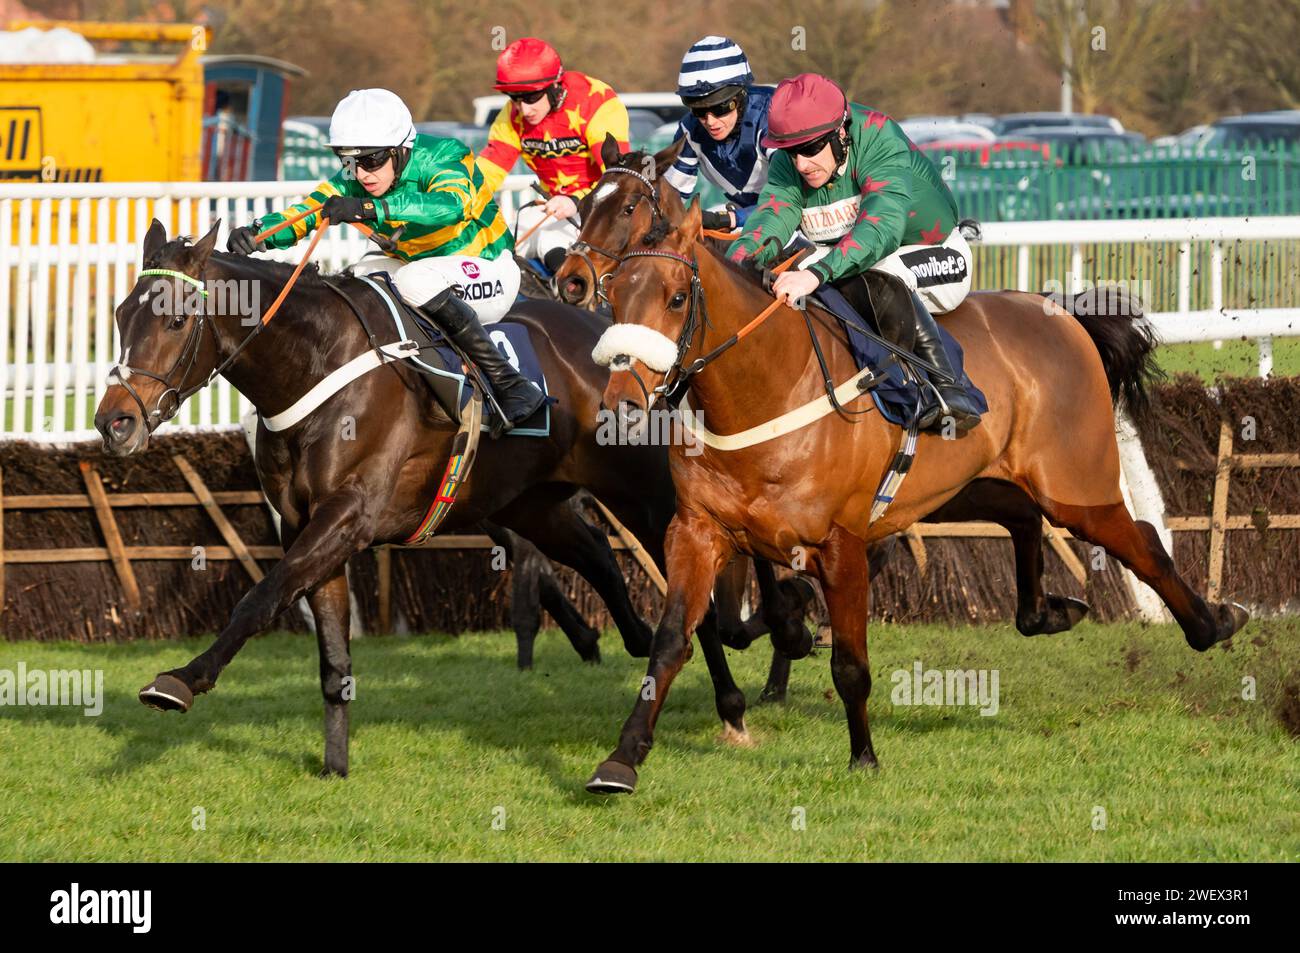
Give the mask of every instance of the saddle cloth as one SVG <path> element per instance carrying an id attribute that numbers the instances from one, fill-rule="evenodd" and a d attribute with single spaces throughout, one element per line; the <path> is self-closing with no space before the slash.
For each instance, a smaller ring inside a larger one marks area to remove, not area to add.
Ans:
<path id="1" fill-rule="evenodd" d="M 921 397 L 919 385 L 906 379 L 898 363 L 891 360 L 891 353 L 862 331 L 863 319 L 837 289 L 823 286 L 813 294 L 814 300 L 839 319 L 848 336 L 850 347 L 858 369 L 885 368 L 881 382 L 870 390 L 876 406 L 884 418 L 897 425 L 905 426 L 911 418 Z M 951 365 L 958 373 L 961 384 L 973 398 L 981 413 L 988 410 L 986 398 L 965 373 L 963 367 L 963 352 L 959 342 L 936 320 L 943 346 Z M 925 378 L 925 372 L 917 369 L 916 373 Z"/>
<path id="2" fill-rule="evenodd" d="M 392 283 L 391 276 L 383 272 L 357 277 L 371 286 L 385 303 L 393 320 L 398 340 L 415 340 L 420 350 L 405 361 L 426 380 L 442 408 L 455 423 L 459 424 L 461 411 L 467 406 L 478 384 L 476 378 L 468 374 L 459 355 L 427 317 L 404 301 Z M 557 400 L 549 395 L 543 370 L 531 341 L 530 332 L 526 326 L 509 320 L 509 315 L 501 321 L 484 327 L 490 338 L 511 364 L 525 377 L 539 387 L 548 399 L 538 411 L 509 431 L 508 436 L 545 437 L 550 435 L 550 405 Z M 485 401 L 483 430 L 488 430 L 497 412 L 493 402 Z"/>

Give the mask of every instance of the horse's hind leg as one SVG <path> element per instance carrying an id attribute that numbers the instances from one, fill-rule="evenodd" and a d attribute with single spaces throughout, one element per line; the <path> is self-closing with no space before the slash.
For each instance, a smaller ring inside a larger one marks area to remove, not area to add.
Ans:
<path id="1" fill-rule="evenodd" d="M 506 509 L 493 516 L 494 520 L 514 530 L 535 545 L 548 557 L 574 569 L 589 582 L 607 606 L 630 655 L 644 657 L 648 654 L 652 632 L 632 606 L 624 578 L 604 533 L 587 523 L 570 500 L 571 491 L 564 487 L 565 495 L 558 499 L 547 490 L 524 494 Z"/>
<path id="2" fill-rule="evenodd" d="M 1153 527 L 1145 521 L 1134 521 L 1122 502 L 1095 506 L 1077 506 L 1043 500 L 1044 508 L 1054 524 L 1067 526 L 1074 535 L 1101 546 L 1158 593 L 1182 628 L 1189 646 L 1202 652 L 1214 644 L 1229 638 L 1248 621 L 1249 615 L 1244 608 L 1234 603 L 1209 604 L 1192 590 L 1179 575 Z"/>
<path id="3" fill-rule="evenodd" d="M 583 661 L 595 664 L 601 661 L 598 639 L 600 632 L 589 625 L 559 586 L 555 576 L 548 565 L 543 564 L 538 573 L 538 598 L 541 606 L 555 620 Z"/>
<path id="4" fill-rule="evenodd" d="M 1024 635 L 1050 634 L 1069 630 L 1088 613 L 1090 607 L 1083 600 L 1044 591 L 1042 583 L 1043 566 L 1042 511 L 1030 496 L 1014 484 L 1000 480 L 982 479 L 974 482 L 944 507 L 927 517 L 929 521 L 963 521 L 989 519 L 1007 529 L 1013 542 L 1017 588 L 1016 627 Z"/>
<path id="5" fill-rule="evenodd" d="M 346 573 L 342 570 L 313 590 L 307 597 L 314 617 L 319 651 L 321 689 L 324 701 L 325 727 L 325 749 L 322 776 L 338 775 L 346 777 L 348 770 L 348 744 L 349 726 L 348 703 L 351 697 L 351 664 L 349 639 L 350 601 Z"/>
<path id="6" fill-rule="evenodd" d="M 532 668 L 534 643 L 541 624 L 541 613 L 543 608 L 551 614 L 582 659 L 589 662 L 599 662 L 598 632 L 588 626 L 559 589 L 543 555 L 531 543 L 509 530 L 486 521 L 481 526 L 495 544 L 504 548 L 511 567 L 511 623 L 517 640 L 517 665 L 520 670 Z"/>

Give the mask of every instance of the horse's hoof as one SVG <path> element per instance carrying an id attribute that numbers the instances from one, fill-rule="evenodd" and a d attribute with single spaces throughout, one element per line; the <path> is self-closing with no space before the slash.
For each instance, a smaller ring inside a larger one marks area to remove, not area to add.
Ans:
<path id="1" fill-rule="evenodd" d="M 637 772 L 630 766 L 611 760 L 606 760 L 598 768 L 586 784 L 587 791 L 597 794 L 630 794 L 634 792 L 637 781 Z"/>
<path id="2" fill-rule="evenodd" d="M 851 758 L 849 766 L 850 771 L 865 769 L 874 773 L 879 771 L 879 763 L 873 754 L 865 754 L 856 758 Z"/>
<path id="3" fill-rule="evenodd" d="M 1090 606 L 1084 601 L 1074 598 L 1048 593 L 1044 598 L 1046 605 L 1045 611 L 1034 616 L 1022 616 L 1018 612 L 1016 622 L 1017 628 L 1024 636 L 1032 636 L 1040 634 L 1051 634 L 1068 631 L 1090 612 Z"/>
<path id="4" fill-rule="evenodd" d="M 811 654 L 815 643 L 814 636 L 802 622 L 798 622 L 795 634 L 791 637 L 779 636 L 775 629 L 771 634 L 771 640 L 774 648 L 791 661 L 801 660 Z"/>
<path id="5" fill-rule="evenodd" d="M 774 689 L 767 686 L 759 695 L 757 699 L 757 704 L 780 704 L 785 702 L 787 694 L 785 689 Z"/>
<path id="6" fill-rule="evenodd" d="M 723 729 L 718 740 L 725 744 L 731 745 L 736 747 L 749 748 L 755 747 L 756 743 L 742 722 L 740 729 L 729 723 L 724 723 Z"/>
<path id="7" fill-rule="evenodd" d="M 190 708 L 193 701 L 193 694 L 188 686 L 174 675 L 162 674 L 139 692 L 139 699 L 143 704 L 161 711 L 178 711 L 185 714 Z"/>
<path id="8" fill-rule="evenodd" d="M 318 777 L 323 780 L 326 780 L 335 778 L 346 779 L 348 775 L 348 771 L 346 767 L 341 769 L 333 768 L 327 766 L 319 772 Z"/>
<path id="9" fill-rule="evenodd" d="M 1241 604 L 1233 602 L 1219 604 L 1215 607 L 1216 625 L 1215 642 L 1221 642 L 1230 638 L 1246 624 L 1250 618 L 1249 611 Z"/>

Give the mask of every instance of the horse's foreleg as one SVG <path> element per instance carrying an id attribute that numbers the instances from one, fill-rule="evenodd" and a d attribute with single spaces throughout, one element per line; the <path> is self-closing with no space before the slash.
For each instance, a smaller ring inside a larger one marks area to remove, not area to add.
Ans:
<path id="1" fill-rule="evenodd" d="M 160 675 L 139 693 L 142 703 L 165 710 L 188 711 L 194 695 L 209 691 L 248 638 L 270 625 L 281 611 L 340 571 L 349 557 L 365 549 L 374 538 L 374 508 L 377 502 L 363 487 L 355 486 L 337 491 L 314 508 L 307 523 L 299 530 L 280 561 L 238 602 L 230 621 L 211 647 L 183 667 Z"/>
<path id="2" fill-rule="evenodd" d="M 699 516 L 685 519 L 680 515 L 670 523 L 666 538 L 668 592 L 664 612 L 652 642 L 647 674 L 640 687 L 633 710 L 623 727 L 617 748 L 597 769 L 586 788 L 594 793 L 632 793 L 637 779 L 636 767 L 642 763 L 652 747 L 654 727 L 671 684 L 689 656 L 690 635 L 705 616 L 713 582 L 724 563 L 732 554 L 716 527 L 707 517 Z"/>
<path id="3" fill-rule="evenodd" d="M 866 553 L 862 540 L 838 526 L 822 547 L 819 560 L 822 586 L 832 626 L 833 642 L 831 665 L 834 685 L 845 707 L 850 737 L 850 767 L 878 767 L 871 741 L 866 707 L 871 685 L 866 635 L 869 598 L 869 582 Z"/>
<path id="4" fill-rule="evenodd" d="M 348 771 L 349 701 L 354 695 L 353 689 L 349 637 L 350 601 L 346 573 L 341 568 L 334 576 L 317 586 L 307 597 L 315 622 L 319 654 L 321 689 L 324 701 L 325 752 L 322 776 L 336 775 L 346 777 Z"/>
<path id="5" fill-rule="evenodd" d="M 1234 603 L 1209 604 L 1189 587 L 1177 572 L 1155 530 L 1149 523 L 1134 521 L 1123 503 L 1083 507 L 1052 502 L 1043 506 L 1055 524 L 1067 526 L 1075 536 L 1100 545 L 1158 593 L 1182 628 L 1189 646 L 1202 652 L 1214 644 L 1229 638 L 1248 621 L 1249 615 L 1243 607 Z"/>

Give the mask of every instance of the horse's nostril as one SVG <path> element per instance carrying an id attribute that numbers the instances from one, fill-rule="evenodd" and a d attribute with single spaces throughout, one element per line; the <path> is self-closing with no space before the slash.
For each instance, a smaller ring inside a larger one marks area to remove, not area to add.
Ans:
<path id="1" fill-rule="evenodd" d="M 123 415 L 112 420 L 108 426 L 114 438 L 119 439 L 123 439 L 129 436 L 133 430 L 135 425 L 134 417 L 128 415 Z"/>

